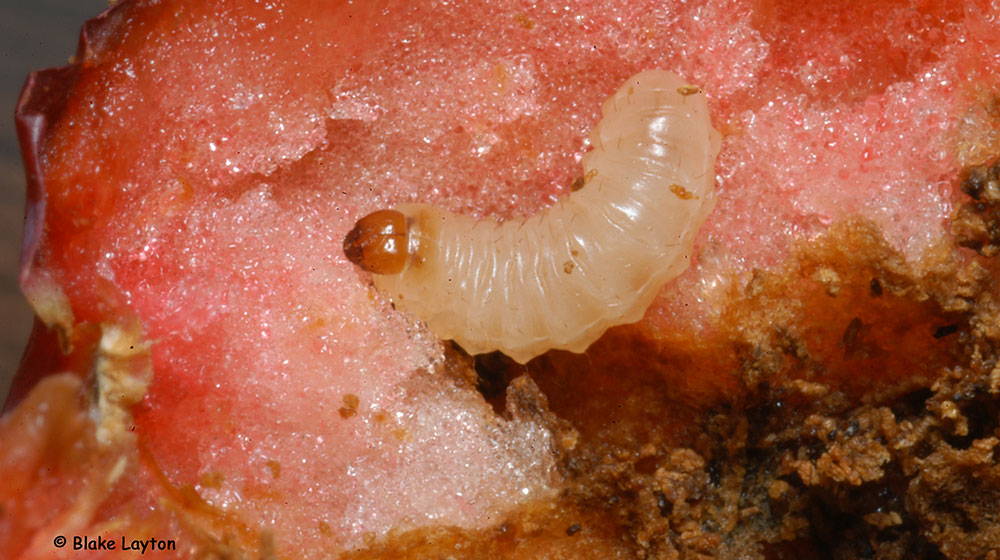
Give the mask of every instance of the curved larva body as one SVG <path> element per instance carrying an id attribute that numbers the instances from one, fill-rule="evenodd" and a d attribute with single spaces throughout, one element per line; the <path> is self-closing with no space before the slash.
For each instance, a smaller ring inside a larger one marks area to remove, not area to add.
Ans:
<path id="1" fill-rule="evenodd" d="M 704 95 L 671 72 L 647 71 L 630 78 L 603 106 L 603 118 L 590 135 L 594 149 L 583 157 L 586 185 L 539 214 L 520 220 L 475 219 L 422 204 L 402 204 L 396 209 L 406 217 L 409 256 L 400 274 L 374 274 L 375 287 L 390 296 L 396 307 L 417 314 L 440 338 L 456 340 L 470 354 L 499 350 L 522 363 L 552 348 L 582 352 L 611 326 L 639 321 L 662 286 L 687 268 L 695 235 L 714 205 L 714 167 L 721 136 L 712 128 Z"/>

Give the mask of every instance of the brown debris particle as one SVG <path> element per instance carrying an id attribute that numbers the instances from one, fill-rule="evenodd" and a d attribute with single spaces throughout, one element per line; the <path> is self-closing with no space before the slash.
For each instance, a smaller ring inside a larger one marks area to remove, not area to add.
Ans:
<path id="1" fill-rule="evenodd" d="M 945 337 L 958 332 L 958 326 L 953 324 L 935 328 L 932 336 L 937 339 Z"/>
<path id="2" fill-rule="evenodd" d="M 984 201 L 990 203 L 1000 202 L 1000 158 L 991 165 L 981 165 L 969 167 L 963 170 L 960 184 L 962 191 L 977 201 Z"/>
<path id="3" fill-rule="evenodd" d="M 586 186 L 586 184 L 592 180 L 597 176 L 598 172 L 596 169 L 590 169 L 583 177 L 579 177 L 572 182 L 570 186 L 570 191 L 575 192 L 581 189 Z"/>
<path id="4" fill-rule="evenodd" d="M 522 13 L 519 13 L 514 16 L 515 21 L 519 24 L 525 29 L 530 30 L 535 27 L 535 22 L 526 15 Z"/>
<path id="5" fill-rule="evenodd" d="M 830 297 L 836 297 L 840 290 L 840 277 L 834 269 L 827 267 L 819 267 L 813 275 L 813 279 L 822 285 Z"/>
<path id="6" fill-rule="evenodd" d="M 785 481 L 780 479 L 776 479 L 768 486 L 768 495 L 771 500 L 785 500 L 787 495 L 792 491 L 791 485 Z"/>
<path id="7" fill-rule="evenodd" d="M 854 317 L 848 324 L 838 345 L 843 351 L 844 358 L 848 360 L 855 360 L 867 358 L 877 355 L 881 350 L 877 344 L 871 340 L 872 325 L 867 325 L 859 317 Z"/>
<path id="8" fill-rule="evenodd" d="M 672 193 L 680 199 L 685 200 L 695 199 L 699 198 L 684 187 L 680 185 L 675 184 L 671 184 L 669 188 Z"/>
<path id="9" fill-rule="evenodd" d="M 563 267 L 564 273 L 569 274 L 574 270 L 575 264 L 573 261 L 568 260 L 564 262 Z"/>
<path id="10" fill-rule="evenodd" d="M 973 249 L 985 256 L 992 256 L 1000 252 L 1000 157 L 990 165 L 979 165 L 966 168 L 962 173 L 960 185 L 962 191 L 972 198 L 958 207 L 952 217 L 952 227 L 959 245 Z"/>
<path id="11" fill-rule="evenodd" d="M 823 384 L 811 382 L 800 379 L 796 379 L 791 382 L 791 386 L 798 390 L 802 394 L 811 398 L 817 398 L 822 397 L 829 393 L 829 387 Z"/>
<path id="12" fill-rule="evenodd" d="M 897 511 L 892 511 L 888 512 L 876 512 L 864 515 L 863 518 L 866 523 L 880 529 L 884 529 L 888 527 L 897 526 L 903 523 L 902 517 Z"/>
<path id="13" fill-rule="evenodd" d="M 876 278 L 872 278 L 869 284 L 870 288 L 870 292 L 872 297 L 879 297 L 883 294 L 883 290 L 881 282 Z"/>
<path id="14" fill-rule="evenodd" d="M 202 473 L 199 483 L 201 487 L 208 488 L 220 488 L 222 484 L 225 480 L 225 476 L 220 472 L 216 471 Z"/>
<path id="15" fill-rule="evenodd" d="M 349 393 L 344 395 L 342 400 L 343 406 L 338 411 L 342 419 L 347 419 L 356 415 L 360 401 L 357 395 Z"/>
<path id="16" fill-rule="evenodd" d="M 281 469 L 281 465 L 279 461 L 271 459 L 273 460 L 267 460 L 266 465 L 274 479 L 278 479 L 280 477 Z"/>
<path id="17" fill-rule="evenodd" d="M 697 86 L 688 84 L 677 88 L 677 91 L 680 95 L 687 96 L 693 95 L 701 92 L 701 89 Z"/>

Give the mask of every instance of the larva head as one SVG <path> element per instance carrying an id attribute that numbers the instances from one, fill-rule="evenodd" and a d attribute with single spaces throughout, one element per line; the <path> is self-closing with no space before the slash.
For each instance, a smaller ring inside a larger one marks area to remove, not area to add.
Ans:
<path id="1" fill-rule="evenodd" d="M 394 210 L 379 210 L 360 219 L 344 238 L 344 253 L 350 261 L 366 271 L 378 274 L 398 274 L 403 270 L 407 257 L 408 246 L 406 220 L 403 214 Z"/>

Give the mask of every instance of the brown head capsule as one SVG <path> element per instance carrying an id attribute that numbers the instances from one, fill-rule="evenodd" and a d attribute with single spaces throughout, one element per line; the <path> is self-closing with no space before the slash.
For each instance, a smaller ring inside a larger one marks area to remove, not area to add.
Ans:
<path id="1" fill-rule="evenodd" d="M 396 210 L 379 210 L 360 219 L 344 238 L 344 253 L 350 261 L 366 271 L 378 274 L 397 274 L 403 270 L 407 256 L 407 229 L 405 216 Z"/>

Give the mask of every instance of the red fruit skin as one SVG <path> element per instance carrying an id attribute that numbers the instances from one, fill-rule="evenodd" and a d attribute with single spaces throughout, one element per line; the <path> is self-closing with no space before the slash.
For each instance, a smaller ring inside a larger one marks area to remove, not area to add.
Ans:
<path id="1" fill-rule="evenodd" d="M 126 451 L 135 479 L 92 522 L 114 519 L 118 505 L 166 500 L 210 515 L 239 545 L 256 546 L 257 528 L 274 526 L 279 542 L 330 542 L 333 548 L 357 545 L 364 532 L 422 524 L 393 510 L 376 522 L 353 519 L 344 504 L 359 494 L 377 501 L 395 489 L 342 475 L 355 458 L 375 463 L 374 473 L 399 477 L 435 469 L 427 447 L 406 447 L 392 427 L 379 427 L 377 414 L 405 406 L 393 390 L 422 394 L 434 386 L 412 374 L 417 365 L 433 364 L 442 351 L 412 320 L 395 314 L 366 291 L 364 280 L 338 252 L 339 241 L 358 215 L 403 200 L 424 200 L 475 213 L 513 216 L 542 208 L 573 184 L 586 132 L 597 119 L 601 100 L 631 73 L 651 66 L 675 69 L 709 92 L 715 124 L 728 135 L 719 165 L 720 203 L 700 236 L 698 265 L 665 292 L 636 330 L 614 335 L 653 340 L 649 356 L 621 358 L 606 340 L 590 358 L 592 393 L 643 391 L 647 380 L 617 380 L 615 363 L 688 363 L 667 379 L 677 391 L 677 431 L 684 437 L 686 412 L 715 402 L 737 388 L 731 373 L 737 363 L 717 314 L 752 269 L 779 266 L 793 243 L 826 230 L 828 225 L 858 213 L 877 222 L 897 249 L 918 260 L 924 240 L 945 238 L 956 173 L 974 157 L 955 148 L 959 117 L 982 102 L 980 89 L 999 68 L 995 13 L 927 1 L 908 18 L 902 2 L 818 4 L 803 9 L 780 2 L 660 7 L 658 3 L 625 3 L 617 14 L 583 3 L 564 14 L 525 4 L 440 7 L 419 4 L 311 2 L 285 8 L 241 2 L 130 2 L 122 2 L 84 27 L 75 66 L 34 74 L 18 106 L 17 121 L 30 182 L 21 285 L 43 319 L 61 335 L 37 328 L 8 406 L 19 401 L 40 376 L 66 369 L 86 377 L 102 324 L 140 324 L 152 347 L 153 382 L 135 413 L 136 450 Z M 806 336 L 833 357 L 837 379 L 857 366 L 838 362 L 839 323 L 863 297 L 853 293 L 812 317 Z M 886 383 L 940 363 L 914 353 L 868 364 Z M 553 394 L 553 407 L 583 425 L 614 417 L 588 414 L 571 389 Z M 492 510 L 448 503 L 442 511 L 473 528 Z M 883 35 L 886 13 L 920 29 L 911 43 Z M 338 416 L 345 395 L 361 395 L 363 427 Z M 919 78 L 938 57 L 945 61 L 934 85 Z M 38 479 L 59 484 L 88 474 L 65 472 Z M 269 460 L 284 465 L 284 479 L 268 480 Z M 439 402 L 469 405 L 460 390 Z M 805 287 L 802 301 L 820 301 L 816 287 Z M 4 441 L 17 442 L 18 430 L 8 423 Z M 964 26 L 963 43 L 951 44 L 956 26 Z M 903 173 L 886 193 L 879 181 Z M 184 524 L 165 513 L 158 527 Z M 934 358 L 939 349 L 931 342 L 918 345 Z M 284 356 L 296 361 L 290 371 L 280 369 Z M 315 498 L 314 486 L 335 497 Z M 24 444 L 46 446 L 42 435 Z"/>

